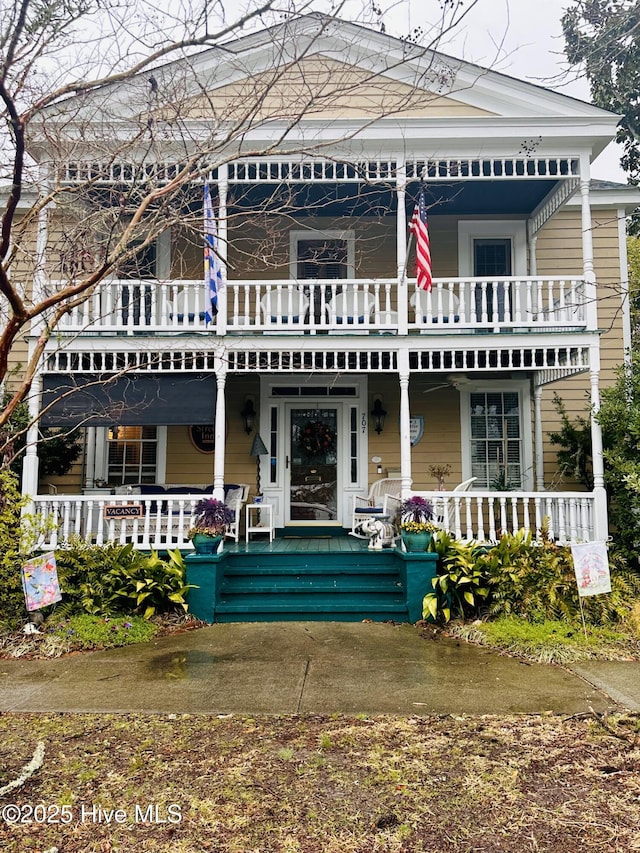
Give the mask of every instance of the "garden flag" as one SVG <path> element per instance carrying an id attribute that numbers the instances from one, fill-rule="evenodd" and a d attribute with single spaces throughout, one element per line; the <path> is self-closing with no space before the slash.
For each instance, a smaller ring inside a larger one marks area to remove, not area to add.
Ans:
<path id="1" fill-rule="evenodd" d="M 416 244 L 416 275 L 418 288 L 428 291 L 432 290 L 432 276 L 430 246 L 427 221 L 426 206 L 423 187 L 421 188 L 410 225 L 410 232 L 414 233 Z"/>
<path id="2" fill-rule="evenodd" d="M 579 596 L 583 597 L 611 592 L 610 575 L 606 543 L 602 542 L 590 542 L 571 545 L 571 549 L 578 588 Z"/>
<path id="3" fill-rule="evenodd" d="M 31 558 L 22 568 L 22 581 L 27 609 L 29 612 L 37 610 L 59 601 L 62 597 L 58 581 L 55 556 L 54 552 L 50 552 L 41 556 Z"/>
<path id="4" fill-rule="evenodd" d="M 205 313 L 206 324 L 210 323 L 218 311 L 218 295 L 223 285 L 221 265 L 215 250 L 217 234 L 209 183 L 205 181 L 204 188 L 204 224 L 205 246 L 205 285 L 208 295 L 208 307 Z"/>

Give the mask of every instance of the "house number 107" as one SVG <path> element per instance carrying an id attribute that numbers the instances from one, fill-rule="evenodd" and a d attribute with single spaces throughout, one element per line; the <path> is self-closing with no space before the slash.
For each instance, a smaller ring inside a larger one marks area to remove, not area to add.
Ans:
<path id="1" fill-rule="evenodd" d="M 362 428 L 362 434 L 366 434 L 367 422 L 367 417 L 365 413 L 363 413 L 362 416 L 361 426 Z"/>

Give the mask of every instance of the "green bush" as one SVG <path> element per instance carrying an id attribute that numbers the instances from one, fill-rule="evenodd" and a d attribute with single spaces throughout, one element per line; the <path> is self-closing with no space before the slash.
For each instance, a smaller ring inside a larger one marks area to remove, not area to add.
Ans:
<path id="1" fill-rule="evenodd" d="M 633 352 L 629 361 L 617 368 L 617 379 L 615 385 L 602 390 L 602 399 L 597 419 L 602 428 L 604 448 L 605 478 L 607 489 L 610 527 L 613 531 L 617 547 L 625 554 L 630 565 L 640 569 L 638 558 L 640 542 L 640 352 Z"/>
<path id="2" fill-rule="evenodd" d="M 438 573 L 433 580 L 434 591 L 427 594 L 423 601 L 423 618 L 430 616 L 435 619 L 440 617 L 447 622 L 454 616 L 463 617 L 472 613 L 489 594 L 488 579 L 482 563 L 483 548 L 475 543 L 466 543 L 455 540 L 449 533 L 439 532 L 433 536 L 433 549 L 439 554 Z"/>
<path id="3" fill-rule="evenodd" d="M 189 588 L 185 583 L 185 563 L 179 551 L 168 551 L 168 559 L 163 559 L 155 552 L 148 554 L 136 550 L 131 543 L 123 545 L 112 543 L 102 546 L 89 544 L 79 539 L 72 539 L 68 545 L 56 551 L 58 574 L 64 599 L 60 608 L 63 613 L 73 613 L 81 610 L 94 615 L 107 616 L 119 613 L 138 613 L 148 619 L 157 614 L 179 609 L 186 610 L 187 606 L 184 596 Z"/>
<path id="4" fill-rule="evenodd" d="M 21 538 L 21 510 L 27 500 L 21 496 L 18 488 L 17 477 L 11 471 L 4 470 L 0 472 L 0 630 L 10 630 L 16 627 L 26 615 L 26 609 L 21 578 L 21 559 L 19 550 Z"/>
<path id="5" fill-rule="evenodd" d="M 491 616 L 508 615 L 518 616 L 535 623 L 560 618 L 577 625 L 581 619 L 580 601 L 570 547 L 556 544 L 546 539 L 534 542 L 530 533 L 520 531 L 514 534 L 506 533 L 495 546 L 489 547 L 457 542 L 447 534 L 437 534 L 435 548 L 439 555 L 438 576 L 433 580 L 434 590 L 425 596 L 423 607 L 424 616 L 447 621 L 453 616 L 466 617 L 475 614 L 481 604 L 486 604 Z M 636 601 L 640 598 L 640 578 L 628 568 L 622 555 L 614 552 L 609 555 L 612 593 L 582 598 L 582 608 L 586 621 L 593 625 L 609 625 L 623 622 L 628 619 Z"/>
<path id="6" fill-rule="evenodd" d="M 578 591 L 570 546 L 556 544 L 550 541 L 533 542 L 530 534 L 520 531 L 515 534 L 504 534 L 498 544 L 482 557 L 491 590 L 490 613 L 494 615 L 519 615 L 533 622 L 551 619 L 563 619 L 577 624 L 581 619 L 581 601 L 585 620 L 593 625 L 608 625 L 622 622 L 627 618 L 635 602 L 640 596 L 640 579 L 628 568 L 619 554 L 609 553 L 611 593 L 580 598 Z"/>

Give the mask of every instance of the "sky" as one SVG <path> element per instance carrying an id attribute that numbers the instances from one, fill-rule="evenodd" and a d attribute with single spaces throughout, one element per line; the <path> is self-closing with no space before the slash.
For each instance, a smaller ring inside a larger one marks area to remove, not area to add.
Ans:
<path id="1" fill-rule="evenodd" d="M 479 0 L 455 32 L 444 39 L 440 46 L 443 52 L 489 67 L 497 71 L 588 101 L 590 100 L 588 83 L 583 79 L 575 80 L 575 72 L 569 76 L 565 74 L 567 67 L 564 51 L 564 39 L 560 22 L 564 9 L 574 4 L 569 0 Z M 593 164 L 592 173 L 595 178 L 626 182 L 626 175 L 619 166 L 621 148 L 612 143 Z M 401 32 L 408 32 L 424 23 L 425 0 L 411 0 L 407 5 L 398 6 L 393 17 L 394 28 L 399 27 Z M 428 7 L 434 9 L 439 8 L 435 0 L 429 0 Z"/>

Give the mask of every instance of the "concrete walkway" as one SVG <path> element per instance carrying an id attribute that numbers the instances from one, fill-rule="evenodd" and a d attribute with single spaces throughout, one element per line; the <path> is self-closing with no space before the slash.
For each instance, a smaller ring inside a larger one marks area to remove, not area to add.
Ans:
<path id="1" fill-rule="evenodd" d="M 59 712 L 107 712 L 288 714 L 318 712 L 413 714 L 449 713 L 460 714 L 558 713 L 571 714 L 619 706 L 640 711 L 640 664 L 588 663 L 573 667 L 573 673 L 554 666 L 523 663 L 492 652 L 447 639 L 424 639 L 413 626 L 372 623 L 306 623 L 250 623 L 219 625 L 160 639 L 153 643 L 102 652 L 87 653 L 50 661 L 0 661 L 0 711 Z"/>

